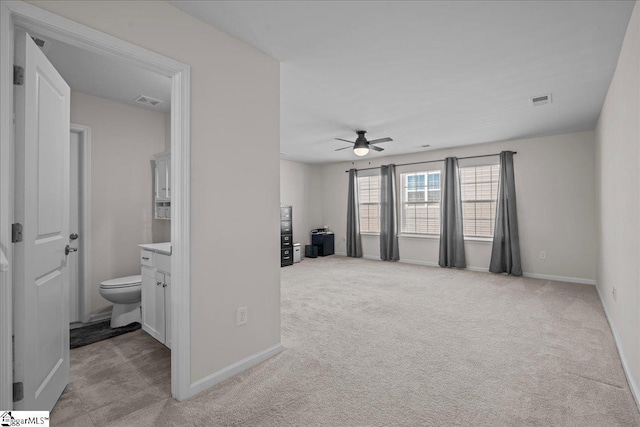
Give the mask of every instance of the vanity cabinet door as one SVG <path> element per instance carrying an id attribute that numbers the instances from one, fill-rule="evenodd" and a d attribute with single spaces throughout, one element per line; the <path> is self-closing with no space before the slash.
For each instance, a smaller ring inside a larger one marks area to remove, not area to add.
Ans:
<path id="1" fill-rule="evenodd" d="M 165 282 L 164 294 L 165 308 L 164 310 L 165 314 L 165 345 L 171 349 L 171 275 L 166 273 L 164 274 Z"/>
<path id="2" fill-rule="evenodd" d="M 165 337 L 164 300 L 164 290 L 163 286 L 164 280 L 164 273 L 159 273 L 154 269 L 142 267 L 142 296 L 141 300 L 142 312 L 142 327 L 144 331 L 159 341 L 164 343 Z M 162 276 L 158 281 L 158 275 Z"/>

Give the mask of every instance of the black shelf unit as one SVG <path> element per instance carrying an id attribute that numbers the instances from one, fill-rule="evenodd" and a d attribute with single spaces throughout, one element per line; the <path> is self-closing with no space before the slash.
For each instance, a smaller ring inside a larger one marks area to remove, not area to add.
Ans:
<path id="1" fill-rule="evenodd" d="M 293 265 L 293 250 L 292 227 L 292 206 L 281 206 L 280 209 L 281 253 L 281 267 Z"/>

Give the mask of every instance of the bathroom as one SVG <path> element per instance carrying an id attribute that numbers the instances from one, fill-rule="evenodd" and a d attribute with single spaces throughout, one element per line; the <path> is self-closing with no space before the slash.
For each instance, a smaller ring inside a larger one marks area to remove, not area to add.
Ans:
<path id="1" fill-rule="evenodd" d="M 36 43 L 71 88 L 70 117 L 70 231 L 68 265 L 70 274 L 69 297 L 71 360 L 70 383 L 56 407 L 59 422 L 66 412 L 85 411 L 94 421 L 108 415 L 107 409 L 125 399 L 135 399 L 136 393 L 148 399 L 150 390 L 160 396 L 171 395 L 170 305 L 171 207 L 170 106 L 171 80 L 167 77 L 43 37 L 32 35 Z"/>

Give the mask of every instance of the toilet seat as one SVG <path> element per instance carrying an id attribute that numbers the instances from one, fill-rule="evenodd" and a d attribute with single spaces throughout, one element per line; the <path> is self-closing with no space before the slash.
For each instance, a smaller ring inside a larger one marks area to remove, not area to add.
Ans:
<path id="1" fill-rule="evenodd" d="M 133 287 L 141 285 L 141 275 L 132 275 L 134 276 L 129 276 L 112 279 L 104 281 L 100 284 L 100 288 L 105 289 L 113 289 Z"/>

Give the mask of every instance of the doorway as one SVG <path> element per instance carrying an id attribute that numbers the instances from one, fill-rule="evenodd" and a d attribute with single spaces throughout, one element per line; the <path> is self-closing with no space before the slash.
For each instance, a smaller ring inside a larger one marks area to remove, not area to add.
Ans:
<path id="1" fill-rule="evenodd" d="M 71 233 L 69 241 L 76 241 L 75 245 L 78 250 L 77 257 L 70 258 L 68 262 L 70 272 L 69 297 L 69 324 L 76 324 L 87 323 L 91 321 L 91 277 L 90 264 L 91 230 L 90 225 L 91 209 L 91 129 L 87 126 L 71 123 L 70 130 L 70 226 Z"/>
<path id="2" fill-rule="evenodd" d="M 171 289 L 173 349 L 171 360 L 172 396 L 181 400 L 191 395 L 190 366 L 190 225 L 190 190 L 190 135 L 189 124 L 190 68 L 186 65 L 42 10 L 32 5 L 20 2 L 2 2 L 0 6 L 0 37 L 4 41 L 0 46 L 0 64 L 14 64 L 14 29 L 19 28 L 45 35 L 50 38 L 109 57 L 129 62 L 172 78 L 171 111 L 171 143 L 172 155 L 171 162 L 174 182 L 171 231 L 172 237 L 172 248 L 171 267 L 174 285 Z M 0 103 L 0 155 L 0 174 L 2 183 L 0 187 L 0 247 L 11 263 L 13 259 L 13 246 L 11 231 L 15 216 L 14 141 L 11 123 L 14 108 L 12 68 L 4 65 L 0 70 L 0 89 L 4 95 Z M 7 271 L 0 271 L 0 374 L 3 379 L 0 389 L 0 406 L 8 409 L 13 408 L 13 383 L 23 379 L 13 377 L 12 336 L 16 327 L 13 323 L 13 292 L 14 278 L 19 277 L 13 264 Z"/>

